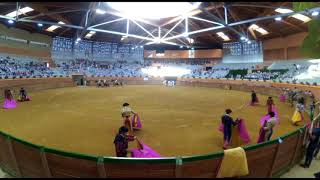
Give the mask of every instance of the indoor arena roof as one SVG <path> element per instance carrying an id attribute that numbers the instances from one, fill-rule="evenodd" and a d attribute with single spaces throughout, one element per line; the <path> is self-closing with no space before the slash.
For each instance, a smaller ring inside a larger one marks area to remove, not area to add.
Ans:
<path id="1" fill-rule="evenodd" d="M 94 2 L 9 2 L 5 3 L 0 3 L 1 22 L 7 26 L 23 29 L 34 33 L 35 32 L 46 34 L 52 36 L 61 36 L 83 39 L 116 42 L 132 43 L 141 45 L 154 44 L 174 44 L 180 46 L 210 46 L 218 43 L 245 40 L 261 40 L 289 35 L 291 34 L 308 31 L 308 22 L 312 17 L 313 11 L 308 11 L 297 14 L 292 11 L 292 2 L 206 2 L 198 3 L 194 2 L 162 3 L 156 3 L 129 5 L 122 2 L 118 3 Z"/>

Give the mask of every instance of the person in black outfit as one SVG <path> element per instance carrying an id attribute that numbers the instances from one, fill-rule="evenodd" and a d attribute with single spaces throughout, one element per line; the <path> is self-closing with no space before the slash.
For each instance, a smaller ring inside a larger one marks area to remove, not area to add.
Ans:
<path id="1" fill-rule="evenodd" d="M 128 131 L 129 131 L 127 127 L 123 126 L 119 128 L 119 132 L 116 136 L 114 140 L 115 148 L 116 152 L 116 156 L 119 157 L 127 157 L 128 150 L 128 142 L 130 141 L 134 141 L 136 138 L 136 136 L 130 135 L 128 135 Z"/>
<path id="2" fill-rule="evenodd" d="M 304 164 L 300 164 L 301 167 L 305 168 L 309 168 L 310 165 L 314 157 L 314 153 L 317 148 L 318 147 L 319 147 L 320 128 L 314 128 L 311 134 L 309 134 L 309 144 L 306 151 L 306 156 Z"/>
<path id="3" fill-rule="evenodd" d="M 255 105 L 253 104 L 258 102 L 256 93 L 254 93 L 256 92 L 252 90 L 251 97 L 251 105 Z"/>
<path id="4" fill-rule="evenodd" d="M 222 116 L 221 121 L 222 119 L 222 123 L 224 126 L 223 132 L 224 136 L 224 142 L 223 149 L 227 149 L 228 146 L 230 142 L 232 133 L 232 126 L 233 126 L 237 125 L 238 119 L 235 121 L 233 121 L 233 118 L 229 115 L 233 112 L 232 111 L 231 109 L 226 109 L 226 114 Z"/>
<path id="5" fill-rule="evenodd" d="M 20 101 L 27 101 L 30 99 L 27 97 L 27 93 L 25 89 L 23 88 L 21 88 L 19 93 L 20 97 Z"/>

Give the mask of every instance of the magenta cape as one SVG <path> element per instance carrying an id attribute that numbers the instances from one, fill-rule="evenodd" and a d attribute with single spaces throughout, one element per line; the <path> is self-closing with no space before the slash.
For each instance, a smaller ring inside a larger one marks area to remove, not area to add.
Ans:
<path id="1" fill-rule="evenodd" d="M 133 129 L 141 129 L 142 128 L 142 124 L 140 118 L 138 114 L 136 114 L 132 117 L 132 121 L 131 119 L 132 123 Z"/>
<path id="2" fill-rule="evenodd" d="M 17 104 L 15 100 L 14 99 L 10 100 L 9 99 L 5 99 L 3 107 L 5 109 L 13 109 L 17 107 Z"/>
<path id="3" fill-rule="evenodd" d="M 243 119 L 240 119 L 238 126 L 239 133 L 240 137 L 244 143 L 249 143 L 250 141 L 250 137 L 247 130 Z M 219 131 L 223 132 L 224 127 L 225 126 L 221 123 L 219 127 Z"/>
<path id="4" fill-rule="evenodd" d="M 142 145 L 143 149 L 135 148 L 131 150 L 131 155 L 132 157 L 141 158 L 157 158 L 162 156 L 159 154 L 151 148 L 148 146 L 142 143 L 141 142 L 141 147 Z"/>
<path id="5" fill-rule="evenodd" d="M 286 100 L 286 99 L 285 95 L 281 94 L 279 98 L 280 102 L 285 102 Z"/>
<path id="6" fill-rule="evenodd" d="M 265 134 L 265 130 L 263 129 L 263 125 L 260 129 L 259 133 L 259 137 L 258 138 L 257 143 L 260 143 L 264 141 Z"/>
<path id="7" fill-rule="evenodd" d="M 260 119 L 260 123 L 262 127 L 263 126 L 266 120 L 267 122 L 270 118 L 270 116 L 268 114 L 264 116 Z M 276 107 L 274 106 L 272 106 L 272 110 L 275 114 L 275 117 L 278 124 L 280 123 L 279 118 L 278 112 Z"/>

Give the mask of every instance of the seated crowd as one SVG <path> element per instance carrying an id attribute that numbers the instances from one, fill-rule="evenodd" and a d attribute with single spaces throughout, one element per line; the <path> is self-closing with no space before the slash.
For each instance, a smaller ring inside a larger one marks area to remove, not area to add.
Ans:
<path id="1" fill-rule="evenodd" d="M 0 57 L 0 79 L 20 78 L 31 77 L 65 77 L 74 74 L 83 74 L 87 76 L 100 77 L 146 77 L 150 75 L 143 73 L 141 69 L 155 65 L 178 67 L 191 70 L 191 73 L 183 75 L 182 77 L 189 78 L 223 78 L 230 77 L 238 79 L 242 78 L 246 79 L 269 80 L 275 80 L 288 81 L 297 80 L 296 76 L 307 71 L 310 65 L 296 62 L 288 64 L 287 62 L 276 62 L 269 66 L 267 70 L 278 70 L 282 67 L 288 67 L 288 71 L 283 74 L 277 71 L 269 72 L 259 71 L 257 63 L 222 63 L 214 65 L 208 71 L 202 63 L 188 63 L 184 60 L 167 61 L 159 60 L 151 61 L 147 60 L 144 62 L 132 62 L 132 63 L 116 61 L 117 62 L 103 62 L 86 60 L 80 59 L 63 62 L 57 64 L 57 67 L 47 67 L 47 63 L 25 58 L 24 60 L 16 59 L 8 56 L 6 57 Z M 229 72 L 235 70 L 258 70 L 257 72 L 247 73 L 245 75 L 241 74 L 232 74 Z"/>

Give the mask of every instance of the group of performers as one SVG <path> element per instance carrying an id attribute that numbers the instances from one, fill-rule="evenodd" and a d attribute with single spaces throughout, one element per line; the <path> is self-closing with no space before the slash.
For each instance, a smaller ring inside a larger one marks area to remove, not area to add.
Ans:
<path id="1" fill-rule="evenodd" d="M 231 109 L 227 109 L 221 119 L 222 121 L 221 126 L 220 124 L 219 130 L 223 132 L 223 149 L 227 149 L 231 142 L 233 146 L 237 146 L 238 143 L 234 143 L 237 135 L 245 142 L 249 140 L 248 133 L 244 125 L 244 120 L 239 118 L 234 121 L 231 115 L 232 111 Z M 261 143 L 270 140 L 272 136 L 274 127 L 278 124 L 280 124 L 278 113 L 276 106 L 272 97 L 268 97 L 266 104 L 267 110 L 266 115 L 261 118 L 260 121 L 261 126 L 259 131 L 259 135 L 257 143 Z M 297 88 L 292 89 L 294 90 L 285 91 L 290 93 L 284 93 L 279 96 L 280 102 L 284 102 L 288 99 L 290 103 L 296 101 L 296 106 L 295 111 L 291 119 L 292 125 L 298 126 L 299 122 L 304 121 L 305 99 L 301 93 Z M 311 97 L 310 112 L 314 112 L 317 104 L 320 102 L 316 102 L 313 94 L 309 90 L 309 92 L 303 94 Z M 249 104 L 251 106 L 256 106 L 259 102 L 256 92 L 252 90 L 251 95 L 251 100 Z M 239 128 L 240 121 L 242 125 L 242 128 Z"/>
<path id="2" fill-rule="evenodd" d="M 123 120 L 123 124 L 119 129 L 118 133 L 115 138 L 114 141 L 116 152 L 116 156 L 119 157 L 127 157 L 129 151 L 130 154 L 131 152 L 131 157 L 145 158 L 149 158 L 160 157 L 162 156 L 145 144 L 135 136 L 133 135 L 135 130 L 140 130 L 142 127 L 141 121 L 139 115 L 131 109 L 129 103 L 124 103 L 121 110 L 121 115 Z M 135 148 L 128 150 L 128 143 L 135 140 L 136 140 L 137 144 L 137 148 Z"/>
<path id="3" fill-rule="evenodd" d="M 8 89 L 4 90 L 4 101 L 3 108 L 6 109 L 13 109 L 17 107 L 17 103 L 15 99 L 14 98 L 12 91 Z M 27 91 L 23 88 L 21 88 L 19 92 L 19 96 L 17 100 L 20 102 L 29 101 L 31 100 L 29 96 L 27 95 Z"/>
<path id="4" fill-rule="evenodd" d="M 122 86 L 125 84 L 121 81 L 117 80 L 106 81 L 108 80 L 98 80 L 96 85 L 98 86 L 96 87 L 105 87 L 118 86 Z"/>

